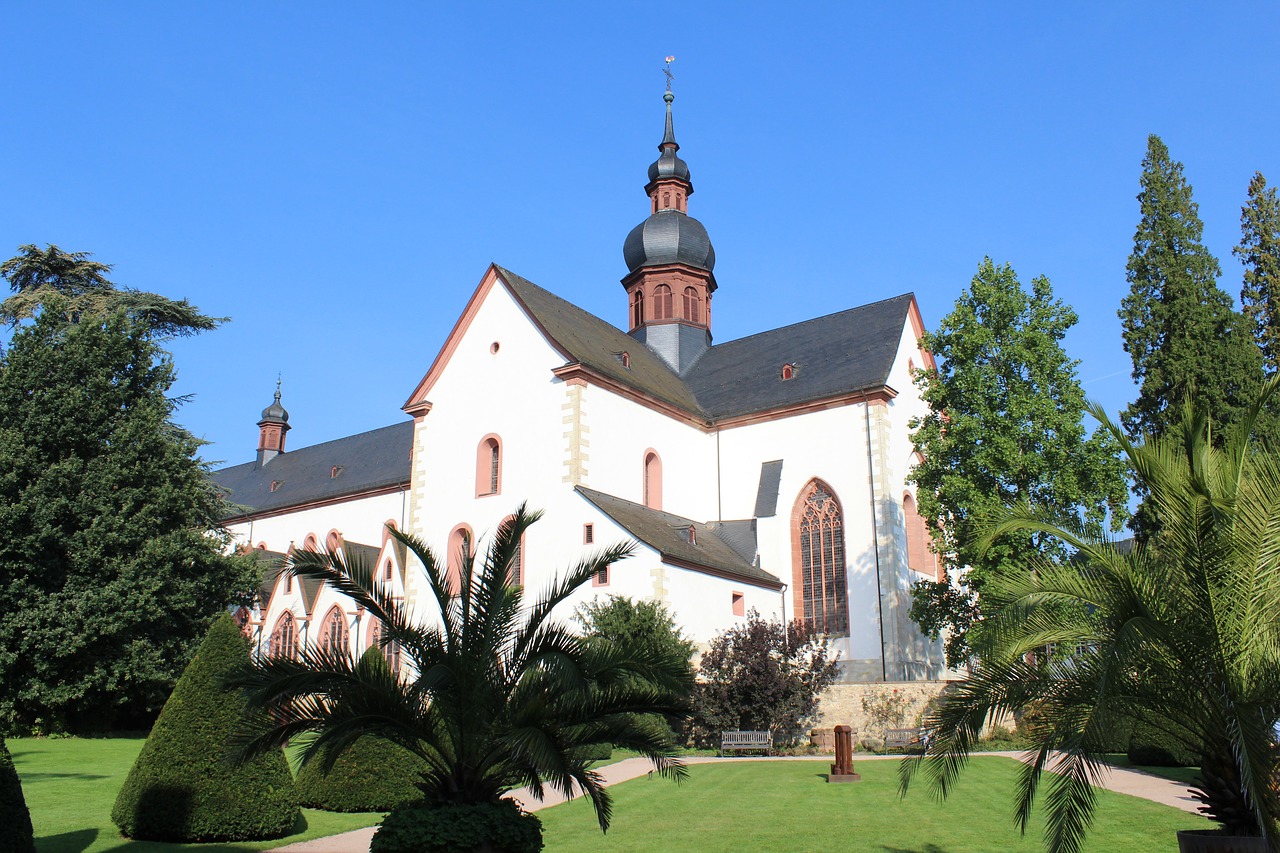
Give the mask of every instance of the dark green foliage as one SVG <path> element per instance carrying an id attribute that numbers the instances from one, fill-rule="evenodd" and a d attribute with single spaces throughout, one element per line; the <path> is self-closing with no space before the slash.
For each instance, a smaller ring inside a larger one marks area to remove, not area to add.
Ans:
<path id="1" fill-rule="evenodd" d="M 279 837 L 291 831 L 300 817 L 296 790 L 282 751 L 274 749 L 237 766 L 230 742 L 242 724 L 246 702 L 240 691 L 224 685 L 229 674 L 249 664 L 249 644 L 228 614 L 215 621 L 168 699 L 115 802 L 111 820 L 130 838 L 181 842 L 242 841 Z"/>
<path id="2" fill-rule="evenodd" d="M 478 853 L 537 853 L 543 849 L 541 823 L 535 815 L 525 812 L 511 799 L 502 799 L 492 803 L 435 805 L 419 803 L 400 805 L 387 816 L 374 836 L 370 848 L 370 853 Z"/>
<path id="3" fill-rule="evenodd" d="M 1255 173 L 1249 184 L 1247 201 L 1242 210 L 1242 242 L 1232 250 L 1244 266 L 1244 282 L 1241 293 L 1242 310 L 1248 322 L 1252 335 L 1262 354 L 1265 369 L 1270 375 L 1280 369 L 1280 206 L 1275 187 L 1268 187 L 1262 173 Z"/>
<path id="4" fill-rule="evenodd" d="M 604 567 L 628 556 L 631 545 L 614 546 L 594 553 L 554 581 L 541 599 L 526 603 L 524 587 L 507 585 L 523 533 L 540 517 L 521 506 L 499 528 L 482 557 L 464 548 L 458 590 L 446 578 L 446 565 L 422 541 L 392 529 L 388 531 L 420 562 L 435 604 L 427 622 L 410 613 L 377 578 L 373 562 L 341 553 L 294 552 L 286 571 L 333 585 L 384 626 L 386 642 L 398 642 L 408 664 L 402 676 L 364 660 L 307 648 L 296 659 L 262 658 L 242 672 L 237 682 L 249 688 L 253 706 L 271 710 L 270 718 L 259 718 L 247 729 L 247 753 L 270 750 L 306 732 L 316 733 L 303 756 L 309 761 L 329 749 L 340 751 L 364 735 L 377 735 L 414 753 L 426 763 L 420 786 L 426 802 L 468 805 L 496 802 L 511 789 L 527 785 L 537 793 L 549 786 L 568 795 L 589 795 L 603 830 L 609 825 L 612 799 L 591 767 L 590 751 L 611 745 L 634 750 L 651 759 L 661 774 L 678 779 L 684 774 L 668 731 L 650 716 L 679 713 L 683 701 L 664 686 L 680 676 L 668 660 L 613 644 L 587 644 L 550 615 Z"/>
<path id="5" fill-rule="evenodd" d="M 367 735 L 358 739 L 333 759 L 324 751 L 302 765 L 296 777 L 300 805 L 330 811 L 345 812 L 388 811 L 399 804 L 422 799 L 422 793 L 417 786 L 427 765 L 423 760 L 399 745 L 378 737 Z M 362 657 L 361 665 L 372 668 L 388 669 L 380 648 L 369 648 Z"/>
<path id="6" fill-rule="evenodd" d="M 176 404 L 167 397 L 175 372 L 142 327 L 117 314 L 103 323 L 69 323 L 59 311 L 48 311 L 18 331 L 0 361 L 0 613 L 0 731 L 99 730 L 113 725 L 145 727 L 164 701 L 203 633 L 239 590 L 253 589 L 258 571 L 251 559 L 224 556 L 225 536 L 208 534 L 217 528 L 223 504 L 196 455 L 200 442 L 170 421 Z"/>
<path id="7" fill-rule="evenodd" d="M 175 301 L 154 293 L 119 288 L 105 277 L 112 265 L 91 261 L 91 253 L 65 252 L 51 243 L 44 251 L 29 243 L 18 248 L 19 254 L 0 265 L 0 276 L 8 281 L 14 294 L 0 304 L 0 323 L 14 325 L 37 316 L 40 311 L 51 307 L 70 322 L 91 321 L 99 324 L 115 313 L 123 312 L 131 319 L 140 321 L 150 333 L 163 337 L 186 336 L 215 328 L 227 318 L 213 318 L 202 314 L 186 300 Z"/>
<path id="8" fill-rule="evenodd" d="M 745 622 L 714 637 L 699 663 L 699 678 L 693 693 L 689 733 L 696 746 L 707 748 L 718 746 L 720 733 L 727 730 L 772 730 L 776 746 L 793 746 L 808 728 L 816 712 L 820 694 L 835 681 L 839 669 L 822 636 L 809 632 L 802 621 L 796 620 L 787 625 L 777 620 L 764 621 L 754 609 L 749 612 Z"/>
<path id="9" fill-rule="evenodd" d="M 34 853 L 34 837 L 30 814 L 24 798 L 21 783 L 4 740 L 0 737 L 0 853 Z"/>
<path id="10" fill-rule="evenodd" d="M 1230 295 L 1218 287 L 1219 263 L 1202 243 L 1203 226 L 1181 163 L 1171 159 L 1168 148 L 1159 137 L 1151 134 L 1142 166 L 1140 201 L 1141 216 L 1126 270 L 1130 291 L 1121 304 L 1124 345 L 1133 362 L 1133 378 L 1140 384 L 1139 397 L 1122 414 L 1122 422 L 1131 435 L 1163 436 L 1178 420 L 1181 402 L 1191 392 L 1213 412 L 1221 434 L 1245 414 L 1262 380 L 1261 353 L 1252 341 L 1248 322 L 1234 310 Z M 1139 519 L 1139 530 L 1149 527 L 1149 521 Z"/>
<path id="11" fill-rule="evenodd" d="M 1127 752 L 1127 757 L 1131 764 L 1142 766 L 1177 767 L 1189 767 L 1198 766 L 1199 758 L 1183 744 L 1161 730 L 1151 726 L 1140 723 L 1134 726 Z"/>
<path id="12" fill-rule="evenodd" d="M 940 359 L 936 370 L 920 370 L 915 378 L 930 409 L 928 416 L 912 423 L 914 444 L 922 459 L 912 472 L 919 512 L 930 524 L 939 558 L 951 577 L 963 577 L 963 586 L 925 581 L 914 585 L 911 617 L 934 639 L 947 632 L 946 660 L 958 667 L 972 652 L 970 629 L 982 623 L 982 589 L 992 578 L 1023 571 L 1028 554 L 1046 554 L 1061 560 L 1070 550 L 1042 534 L 1019 534 L 985 551 L 978 550 L 976 531 L 985 515 L 1024 500 L 1051 513 L 1121 526 L 1126 514 L 1127 489 L 1116 443 L 1100 428 L 1089 435 L 1084 426 L 1085 399 L 1077 375 L 1078 362 L 1067 357 L 1061 341 L 1078 319 L 1071 307 L 1054 298 L 1049 280 L 1038 276 L 1027 293 L 1012 268 L 984 259 L 968 287 L 936 329 L 921 336 L 921 345 Z"/>

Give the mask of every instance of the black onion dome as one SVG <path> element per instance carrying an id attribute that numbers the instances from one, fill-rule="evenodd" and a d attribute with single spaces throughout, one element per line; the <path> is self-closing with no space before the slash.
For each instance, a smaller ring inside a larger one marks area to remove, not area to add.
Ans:
<path id="1" fill-rule="evenodd" d="M 288 423 L 289 415 L 280 402 L 281 397 L 280 390 L 276 389 L 273 403 L 263 410 L 260 422 L 269 422 Z"/>
<path id="2" fill-rule="evenodd" d="M 662 210 L 652 215 L 632 230 L 624 242 L 624 259 L 631 273 L 643 267 L 675 263 L 684 264 L 710 272 L 714 269 L 715 255 L 707 230 L 700 222 L 684 213 L 673 210 Z"/>

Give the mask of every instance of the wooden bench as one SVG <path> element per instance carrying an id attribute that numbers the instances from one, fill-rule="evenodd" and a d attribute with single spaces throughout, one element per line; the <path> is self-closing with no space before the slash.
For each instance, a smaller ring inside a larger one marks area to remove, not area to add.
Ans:
<path id="1" fill-rule="evenodd" d="M 888 729 L 885 734 L 885 752 L 896 749 L 904 752 L 923 751 L 927 743 L 927 731 L 923 728 L 900 728 L 896 729 Z"/>
<path id="2" fill-rule="evenodd" d="M 772 751 L 773 746 L 772 735 L 771 731 L 725 731 L 721 733 L 720 750 L 721 757 L 728 750 L 763 750 L 766 754 Z"/>

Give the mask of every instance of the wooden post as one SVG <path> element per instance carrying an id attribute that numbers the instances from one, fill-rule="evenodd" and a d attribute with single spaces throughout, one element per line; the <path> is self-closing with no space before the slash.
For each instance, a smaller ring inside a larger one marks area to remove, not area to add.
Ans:
<path id="1" fill-rule="evenodd" d="M 837 725 L 834 730 L 835 742 L 836 762 L 831 765 L 831 771 L 828 778 L 828 782 L 851 782 L 860 780 L 860 775 L 853 772 L 852 759 L 852 728 L 847 725 Z"/>

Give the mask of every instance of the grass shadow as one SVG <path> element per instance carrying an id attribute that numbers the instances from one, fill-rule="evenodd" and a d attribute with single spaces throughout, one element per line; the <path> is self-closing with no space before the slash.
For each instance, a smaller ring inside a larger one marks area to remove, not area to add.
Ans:
<path id="1" fill-rule="evenodd" d="M 98 835 L 98 828 L 88 828 L 47 836 L 35 838 L 37 853 L 81 853 L 93 844 Z"/>
<path id="2" fill-rule="evenodd" d="M 883 846 L 878 848 L 886 853 L 947 853 L 947 850 L 934 844 L 930 843 L 918 848 L 902 848 Z"/>

